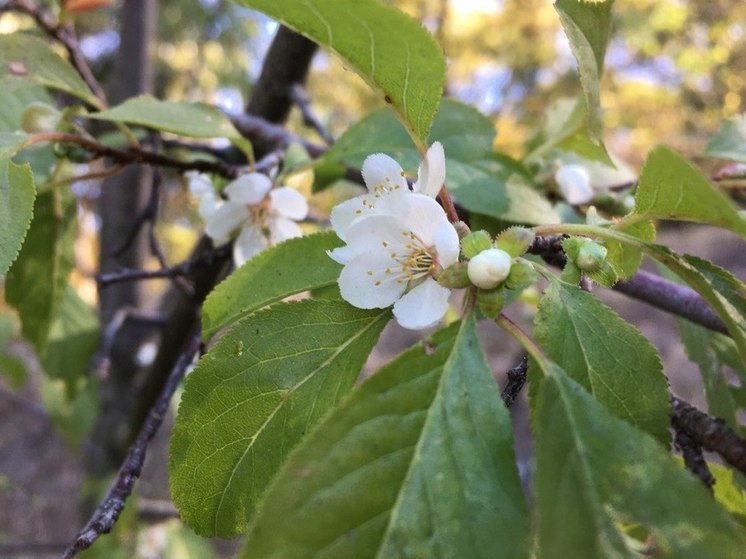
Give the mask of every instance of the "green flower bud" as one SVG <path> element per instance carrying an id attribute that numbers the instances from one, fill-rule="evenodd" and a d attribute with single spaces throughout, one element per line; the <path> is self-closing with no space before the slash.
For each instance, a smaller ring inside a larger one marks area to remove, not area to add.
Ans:
<path id="1" fill-rule="evenodd" d="M 481 252 L 475 256 L 469 261 L 467 269 L 469 278 L 474 285 L 482 289 L 491 289 L 496 287 L 506 279 L 509 275 L 512 263 L 512 258 L 508 253 L 500 249 L 491 248 Z"/>
<path id="2" fill-rule="evenodd" d="M 472 258 L 483 251 L 492 248 L 492 239 L 486 231 L 480 230 L 466 235 L 461 241 L 461 249 L 464 255 L 468 258 Z"/>
<path id="3" fill-rule="evenodd" d="M 479 308 L 486 317 L 491 319 L 495 319 L 498 317 L 505 305 L 506 300 L 504 286 L 499 286 L 501 287 L 489 290 L 480 289 L 477 293 L 476 302 Z"/>
<path id="4" fill-rule="evenodd" d="M 29 134 L 55 131 L 61 118 L 61 113 L 54 107 L 48 104 L 39 102 L 33 102 L 28 105 L 23 112 L 21 118 L 21 129 Z"/>
<path id="5" fill-rule="evenodd" d="M 441 271 L 436 278 L 436 281 L 442 286 L 453 289 L 470 287 L 471 283 L 468 276 L 467 266 L 468 268 L 467 262 L 458 262 Z"/>
<path id="6" fill-rule="evenodd" d="M 532 230 L 519 226 L 514 226 L 505 230 L 497 236 L 496 247 L 508 253 L 513 257 L 519 256 L 525 253 L 535 238 L 535 234 Z"/>
<path id="7" fill-rule="evenodd" d="M 585 272 L 593 272 L 599 269 L 603 264 L 607 255 L 607 249 L 603 246 L 594 242 L 585 242 L 580 248 L 575 263 L 579 269 Z"/>
<path id="8" fill-rule="evenodd" d="M 519 260 L 512 265 L 508 278 L 506 280 L 506 286 L 512 289 L 522 289 L 531 285 L 537 281 L 539 276 L 532 264 L 530 262 L 523 260 Z"/>

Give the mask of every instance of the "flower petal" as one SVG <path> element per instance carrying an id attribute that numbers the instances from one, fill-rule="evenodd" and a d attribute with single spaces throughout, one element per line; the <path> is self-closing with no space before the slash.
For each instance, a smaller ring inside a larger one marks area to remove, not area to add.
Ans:
<path id="1" fill-rule="evenodd" d="M 349 263 L 355 255 L 347 246 L 339 247 L 333 250 L 327 251 L 327 255 L 331 258 L 336 262 L 340 264 L 345 265 Z"/>
<path id="2" fill-rule="evenodd" d="M 584 204 L 591 201 L 595 194 L 590 182 L 590 175 L 587 169 L 580 165 L 571 164 L 560 167 L 555 174 L 555 178 L 562 196 L 569 204 L 574 205 Z"/>
<path id="3" fill-rule="evenodd" d="M 295 220 L 303 220 L 307 215 L 309 210 L 307 201 L 303 195 L 294 189 L 286 187 L 272 189 L 269 194 L 273 211 L 282 216 Z"/>
<path id="4" fill-rule="evenodd" d="M 438 141 L 431 145 L 419 167 L 418 172 L 418 178 L 413 188 L 414 192 L 418 192 L 433 198 L 435 198 L 444 184 L 446 175 L 445 158 L 443 147 Z"/>
<path id="5" fill-rule="evenodd" d="M 405 245 L 410 241 L 408 226 L 401 220 L 395 217 L 387 215 L 372 215 L 363 218 L 353 223 L 347 233 L 347 247 L 354 256 L 375 253 L 382 253 L 390 256 L 393 252 L 402 254 L 406 252 Z M 388 262 L 387 266 L 392 266 L 392 262 Z"/>
<path id="6" fill-rule="evenodd" d="M 215 194 L 214 187 L 208 175 L 193 171 L 187 171 L 184 175 L 187 181 L 189 192 L 194 195 L 199 197 L 205 194 Z"/>
<path id="7" fill-rule="evenodd" d="M 272 246 L 288 239 L 302 236 L 303 232 L 297 223 L 284 217 L 279 216 L 268 219 L 269 237 L 269 241 Z"/>
<path id="8" fill-rule="evenodd" d="M 445 223 L 441 223 L 439 227 L 433 232 L 433 242 L 438 254 L 438 263 L 441 267 L 445 268 L 457 262 L 460 250 L 460 246 L 458 234 L 452 224 L 446 221 Z"/>
<path id="9" fill-rule="evenodd" d="M 422 241 L 429 246 L 433 246 L 435 239 L 435 233 L 438 231 L 446 224 L 450 225 L 444 210 L 434 199 L 422 194 L 412 193 L 406 196 L 406 205 L 402 204 L 401 208 L 397 214 Z"/>
<path id="10" fill-rule="evenodd" d="M 248 223 L 241 231 L 233 246 L 233 256 L 236 267 L 240 267 L 253 256 L 267 248 L 269 244 L 260 227 L 253 223 Z"/>
<path id="11" fill-rule="evenodd" d="M 394 275 L 385 273 L 390 260 L 385 254 L 364 254 L 355 256 L 343 269 L 338 280 L 342 298 L 354 306 L 365 309 L 378 308 L 385 308 L 393 304 L 406 289 L 407 281 L 398 281 Z"/>
<path id="12" fill-rule="evenodd" d="M 233 232 L 244 224 L 247 220 L 249 216 L 245 206 L 233 203 L 229 201 L 221 204 L 209 217 L 206 224 L 206 234 L 212 238 L 216 243 L 221 244 L 228 240 Z"/>
<path id="13" fill-rule="evenodd" d="M 382 192 L 400 191 L 408 191 L 408 185 L 401 166 L 393 159 L 387 155 L 379 153 L 368 156 L 365 160 L 362 167 L 361 172 L 365 183 L 371 193 Z"/>
<path id="14" fill-rule="evenodd" d="M 236 203 L 249 205 L 259 203 L 271 188 L 272 182 L 267 176 L 260 173 L 249 173 L 239 177 L 227 185 L 224 190 L 229 200 Z"/>
<path id="15" fill-rule="evenodd" d="M 437 324 L 446 314 L 448 307 L 448 301 L 450 294 L 450 290 L 438 284 L 433 278 L 429 278 L 401 297 L 394 305 L 393 313 L 398 323 L 403 327 L 409 329 L 423 329 Z"/>

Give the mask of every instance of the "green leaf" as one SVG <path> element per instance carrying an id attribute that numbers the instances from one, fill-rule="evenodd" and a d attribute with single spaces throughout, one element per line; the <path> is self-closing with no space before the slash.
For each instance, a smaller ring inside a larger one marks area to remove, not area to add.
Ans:
<path id="1" fill-rule="evenodd" d="M 444 99 L 435 118 L 428 142 L 439 141 L 443 144 L 447 161 L 446 168 L 448 189 L 467 210 L 511 222 L 537 224 L 557 222 L 559 218 L 552 206 L 530 183 L 527 172 L 521 164 L 507 157 L 493 153 L 494 127 L 489 119 L 471 107 L 449 99 Z M 370 153 L 383 152 L 397 160 L 408 173 L 415 175 L 422 157 L 404 130 L 388 109 L 384 108 L 373 112 L 349 129 L 326 154 L 322 161 L 333 163 L 340 163 L 359 168 Z"/>
<path id="2" fill-rule="evenodd" d="M 209 294 L 203 306 L 202 328 L 204 340 L 209 339 L 220 329 L 262 307 L 297 293 L 335 284 L 342 268 L 325 253 L 343 244 L 333 232 L 325 232 L 288 240 L 265 251 L 254 257 L 232 274 Z"/>
<path id="3" fill-rule="evenodd" d="M 67 284 L 67 279 L 73 267 L 73 246 L 76 230 L 76 205 L 74 197 L 67 190 L 56 189 L 38 194 L 36 200 L 33 220 L 20 253 L 8 272 L 6 279 L 6 298 L 8 303 L 18 310 L 21 319 L 23 335 L 33 344 L 39 353 L 43 354 L 52 324 L 57 316 Z"/>
<path id="4" fill-rule="evenodd" d="M 523 160 L 527 163 L 541 161 L 541 157 L 555 149 L 580 155 L 584 163 L 597 161 L 613 168 L 616 165 L 603 144 L 597 145 L 591 140 L 587 120 L 587 108 L 582 99 L 572 99 L 562 98 L 548 105 L 544 112 L 543 126 L 540 134 L 533 138 L 529 144 L 530 152 Z"/>
<path id="5" fill-rule="evenodd" d="M 130 99 L 119 105 L 102 112 L 88 114 L 85 118 L 118 122 L 150 128 L 183 136 L 199 138 L 213 138 L 222 137 L 233 138 L 241 136 L 225 114 L 215 107 L 203 103 L 177 102 L 159 100 L 149 95 L 142 95 Z"/>
<path id="6" fill-rule="evenodd" d="M 723 123 L 718 131 L 711 139 L 705 148 L 704 155 L 730 160 L 742 163 L 746 163 L 746 115 L 740 115 Z"/>
<path id="7" fill-rule="evenodd" d="M 40 390 L 45 409 L 67 444 L 77 449 L 88 438 L 100 411 L 98 382 L 91 378 L 79 379 L 74 391 L 71 391 L 64 381 L 42 376 Z"/>
<path id="8" fill-rule="evenodd" d="M 547 376 L 542 384 L 538 400 L 534 401 L 536 464 L 535 484 L 536 496 L 538 558 L 544 559 L 574 559 L 580 557 L 642 557 L 641 543 L 624 537 L 624 525 L 639 524 L 651 535 L 648 541 L 654 548 L 643 554 L 663 558 L 740 557 L 746 546 L 744 533 L 711 497 L 701 483 L 680 467 L 656 441 L 626 422 L 619 420 L 555 365 L 543 363 Z"/>
<path id="9" fill-rule="evenodd" d="M 17 256 L 31 223 L 36 193 L 30 165 L 17 165 L 5 158 L 0 156 L 0 275 L 5 274 Z"/>
<path id="10" fill-rule="evenodd" d="M 739 521 L 742 525 L 746 526 L 746 492 L 734 481 L 734 471 L 720 464 L 712 463 L 708 463 L 708 467 L 716 480 L 713 490 L 715 499 Z"/>
<path id="11" fill-rule="evenodd" d="M 240 3 L 261 11 L 337 54 L 353 69 L 372 86 L 381 91 L 382 97 L 395 111 L 410 132 L 421 141 L 426 138 L 441 97 L 445 75 L 445 60 L 442 50 L 431 36 L 417 21 L 395 8 L 376 0 L 235 0 Z"/>
<path id="12" fill-rule="evenodd" d="M 564 369 L 570 377 L 580 384 L 617 416 L 628 421 L 652 435 L 665 445 L 669 445 L 670 399 L 667 380 L 663 373 L 661 362 L 655 347 L 633 326 L 625 321 L 595 297 L 573 285 L 558 281 L 552 281 L 540 300 L 535 320 L 534 337 L 549 357 Z"/>
<path id="13" fill-rule="evenodd" d="M 739 215 L 737 208 L 729 199 L 712 185 L 704 174 L 672 150 L 660 145 L 649 154 L 643 167 L 636 192 L 634 214 L 642 217 L 694 221 L 724 227 L 746 236 L 746 220 Z"/>
<path id="14" fill-rule="evenodd" d="M 724 420 L 727 424 L 744 436 L 746 430 L 738 425 L 737 414 L 739 407 L 734 396 L 735 387 L 730 384 L 724 363 L 720 360 L 718 354 L 720 345 L 732 345 L 734 341 L 719 333 L 715 332 L 681 318 L 675 318 L 687 356 L 690 360 L 698 365 L 702 376 L 709 413 Z M 746 375 L 742 372 L 742 378 L 746 379 Z"/>
<path id="15" fill-rule="evenodd" d="M 343 302 L 306 300 L 299 302 L 277 304 L 240 321 L 211 348 L 187 379 L 171 441 L 169 467 L 172 497 L 183 519 L 200 535 L 230 537 L 241 533 L 264 490 L 289 452 L 301 439 L 351 388 L 389 316 L 389 311 L 356 309 Z"/>
<path id="16" fill-rule="evenodd" d="M 509 414 L 500 400 L 499 391 L 476 338 L 474 318 L 470 314 L 457 330 L 455 324 L 406 352 L 371 377 L 338 408 L 295 450 L 267 493 L 247 540 L 241 559 L 291 557 L 298 559 L 315 557 L 342 558 L 454 557 L 512 559 L 528 556 L 528 516 L 516 468 Z"/>
<path id="17" fill-rule="evenodd" d="M 3 62 L 0 77 L 23 76 L 41 86 L 59 90 L 70 94 L 94 105 L 100 104 L 72 65 L 53 51 L 48 43 L 36 37 L 22 33 L 0 35 L 0 58 Z"/>
<path id="18" fill-rule="evenodd" d="M 79 296 L 73 287 L 68 285 L 64 292 L 59 313 L 51 328 L 46 352 L 42 360 L 42 365 L 46 373 L 52 378 L 62 379 L 66 383 L 70 396 L 74 395 L 76 384 L 78 379 L 85 376 L 88 362 L 98 346 L 99 338 L 99 322 L 95 309 L 84 302 Z"/>
<path id="19" fill-rule="evenodd" d="M 667 247 L 659 245 L 645 245 L 642 250 L 649 256 L 655 259 L 677 275 L 702 296 L 713 308 L 725 324 L 738 349 L 742 361 L 746 364 L 746 285 L 727 271 L 720 268 L 709 262 L 693 256 L 686 256 L 682 257 L 676 254 Z"/>
<path id="20" fill-rule="evenodd" d="M 599 145 L 603 143 L 603 120 L 600 101 L 600 80 L 602 73 L 605 54 L 610 36 L 613 0 L 600 1 L 572 0 L 556 0 L 554 5 L 560 17 L 561 22 L 569 41 L 573 53 L 578 63 L 581 83 L 586 100 L 588 117 L 588 127 L 591 138 Z"/>
<path id="21" fill-rule="evenodd" d="M 618 279 L 629 279 L 638 271 L 641 264 L 643 256 L 642 251 L 636 248 L 620 242 L 611 240 L 604 243 L 608 251 L 607 256 L 607 261 L 610 262 Z M 641 221 L 627 226 L 621 229 L 624 232 L 640 239 L 646 242 L 651 242 L 655 240 L 656 236 L 656 229 L 651 221 Z"/>
<path id="22" fill-rule="evenodd" d="M 46 103 L 52 105 L 53 101 L 45 89 L 26 79 L 14 77 L 0 78 L 0 88 L 3 92 L 3 102 L 0 106 L 0 131 L 15 132 L 19 131 L 21 127 L 21 118 L 25 109 L 29 104 L 37 102 Z"/>
<path id="23" fill-rule="evenodd" d="M 4 132 L 0 132 L 0 158 L 5 159 L 15 155 L 28 139 L 28 135 L 22 132 Z"/>

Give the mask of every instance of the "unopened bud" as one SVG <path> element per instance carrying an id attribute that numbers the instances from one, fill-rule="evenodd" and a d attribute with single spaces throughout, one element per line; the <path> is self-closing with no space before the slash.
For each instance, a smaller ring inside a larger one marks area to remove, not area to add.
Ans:
<path id="1" fill-rule="evenodd" d="M 506 279 L 510 272 L 512 261 L 511 256 L 506 252 L 500 249 L 493 248 L 482 251 L 471 259 L 468 264 L 468 276 L 472 283 L 481 289 L 491 289 L 496 287 Z"/>
<path id="2" fill-rule="evenodd" d="M 22 130 L 30 134 L 36 133 L 51 132 L 56 130 L 61 118 L 61 113 L 54 107 L 48 104 L 39 102 L 33 102 L 28 105 L 23 112 L 21 118 L 21 126 Z"/>
<path id="3" fill-rule="evenodd" d="M 575 263 L 579 269 L 585 272 L 593 272 L 602 267 L 607 255 L 607 249 L 598 243 L 592 242 L 585 242 L 580 248 Z"/>

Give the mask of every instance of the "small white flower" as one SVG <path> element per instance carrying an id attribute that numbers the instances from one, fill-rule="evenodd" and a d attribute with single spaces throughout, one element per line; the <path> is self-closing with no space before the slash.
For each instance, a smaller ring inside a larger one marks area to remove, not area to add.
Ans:
<path id="1" fill-rule="evenodd" d="M 590 202 L 593 198 L 595 193 L 591 183 L 590 175 L 587 169 L 581 165 L 573 164 L 568 164 L 560 167 L 555 173 L 554 178 L 564 199 L 571 205 L 580 205 Z"/>
<path id="2" fill-rule="evenodd" d="M 266 176 L 259 173 L 250 173 L 237 178 L 223 188 L 228 200 L 220 200 L 215 194 L 211 183 L 205 175 L 192 174 L 188 176 L 190 191 L 198 197 L 200 214 L 206 221 L 206 234 L 218 245 L 224 244 L 237 235 L 233 248 L 233 255 L 236 266 L 240 266 L 257 253 L 284 240 L 302 235 L 302 231 L 296 222 L 305 218 L 308 212 L 308 206 L 304 197 L 296 190 L 286 187 L 272 188 L 272 181 Z"/>
<path id="3" fill-rule="evenodd" d="M 346 232 L 355 221 L 364 217 L 376 214 L 387 214 L 396 210 L 401 195 L 410 194 L 405 174 L 400 164 L 387 155 L 378 153 L 368 156 L 364 162 L 361 170 L 364 182 L 369 192 L 337 205 L 332 211 L 331 218 L 332 227 L 342 241 L 346 239 Z M 445 158 L 443 148 L 439 142 L 435 142 L 428 150 L 418 169 L 418 177 L 413 186 L 413 191 L 435 199 L 445 180 Z"/>
<path id="4" fill-rule="evenodd" d="M 434 274 L 458 261 L 459 249 L 458 235 L 440 205 L 433 199 L 423 194 L 409 193 L 398 198 L 396 208 L 389 208 L 390 214 L 373 213 L 355 221 L 346 230 L 347 246 L 332 252 L 330 256 L 345 265 L 338 281 L 343 299 L 360 308 L 385 308 L 393 304 L 393 313 L 400 325 L 409 329 L 419 329 L 429 327 L 440 321 L 447 311 L 450 289 L 440 286 L 434 279 Z"/>
<path id="5" fill-rule="evenodd" d="M 469 279 L 474 285 L 482 289 L 491 289 L 496 287 L 506 279 L 510 273 L 512 258 L 508 253 L 500 249 L 492 248 L 483 251 L 474 256 L 468 263 L 467 271 Z"/>

